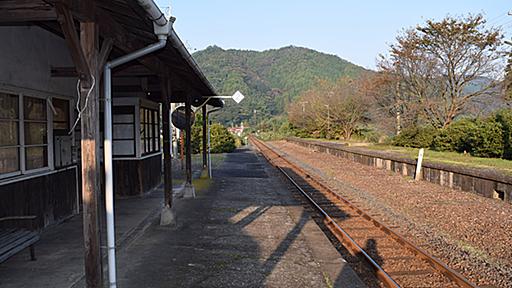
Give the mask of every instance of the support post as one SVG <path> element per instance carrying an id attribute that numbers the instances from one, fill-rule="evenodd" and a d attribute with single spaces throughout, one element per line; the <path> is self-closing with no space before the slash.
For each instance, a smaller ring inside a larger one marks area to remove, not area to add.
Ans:
<path id="1" fill-rule="evenodd" d="M 172 142 L 171 149 L 172 153 L 171 154 L 173 159 L 177 158 L 178 152 L 178 129 L 173 125 L 172 120 L 170 124 L 171 132 L 171 138 Z M 172 103 L 171 101 L 171 113 L 175 110 L 176 106 L 176 103 Z"/>
<path id="2" fill-rule="evenodd" d="M 187 94 L 185 105 L 185 109 L 186 111 L 185 116 L 187 124 L 185 130 L 185 155 L 186 177 L 186 181 L 184 189 L 184 198 L 195 198 L 195 192 L 194 188 L 192 184 L 192 166 L 191 151 L 192 153 L 191 144 L 191 111 L 191 96 Z"/>
<path id="3" fill-rule="evenodd" d="M 164 175 L 164 197 L 166 206 L 171 207 L 172 205 L 172 173 L 171 166 L 172 168 L 171 155 L 171 142 L 170 115 L 170 101 L 171 103 L 170 87 L 168 75 L 166 75 L 161 78 L 161 89 L 163 101 L 162 117 L 163 133 Z"/>
<path id="4" fill-rule="evenodd" d="M 163 144 L 164 164 L 164 207 L 161 214 L 160 223 L 163 226 L 176 224 L 174 211 L 172 208 L 173 193 L 172 176 L 172 169 L 171 146 L 172 136 L 170 122 L 171 91 L 169 74 L 166 70 L 160 80 L 163 104 L 162 111 Z"/>
<path id="5" fill-rule="evenodd" d="M 208 122 L 207 115 L 207 108 L 205 104 L 202 108 L 202 156 L 203 160 L 202 165 L 203 163 L 203 169 L 207 168 L 207 143 L 207 120 Z"/>
<path id="6" fill-rule="evenodd" d="M 98 209 L 98 198 L 100 194 L 100 182 L 99 147 L 100 136 L 99 129 L 99 85 L 98 48 L 98 28 L 96 24 L 92 22 L 85 22 L 80 24 L 80 31 L 81 35 L 80 39 L 81 45 L 91 76 L 91 81 L 86 83 L 82 82 L 80 91 L 82 99 L 90 98 L 86 101 L 80 101 L 83 106 L 86 102 L 88 107 L 80 107 L 84 110 L 81 116 L 81 155 L 82 177 L 83 221 L 85 273 L 86 281 L 86 287 L 91 288 L 102 287 L 103 283 L 102 278 L 102 267 L 99 232 Z"/>

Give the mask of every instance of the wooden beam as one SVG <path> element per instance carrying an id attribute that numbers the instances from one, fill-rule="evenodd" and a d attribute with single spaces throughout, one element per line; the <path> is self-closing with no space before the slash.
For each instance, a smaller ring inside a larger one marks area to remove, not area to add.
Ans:
<path id="1" fill-rule="evenodd" d="M 107 61 L 113 46 L 113 40 L 112 38 L 108 38 L 103 41 L 99 54 L 99 59 L 98 61 L 99 65 L 98 65 L 100 68 L 102 72 L 104 70 L 102 69 L 105 65 Z"/>
<path id="2" fill-rule="evenodd" d="M 165 205 L 170 208 L 172 205 L 172 175 L 171 142 L 172 134 L 171 136 L 170 117 L 171 89 L 169 75 L 168 71 L 164 71 L 160 79 L 161 87 L 161 94 L 163 106 L 162 113 L 163 142 L 164 166 L 164 193 Z"/>
<path id="3" fill-rule="evenodd" d="M 0 23 L 18 23 L 38 21 L 52 21 L 57 20 L 57 15 L 55 10 L 53 6 L 43 1 L 23 0 L 2 0 L 0 3 Z"/>
<path id="4" fill-rule="evenodd" d="M 90 83 L 91 79 L 91 73 L 83 51 L 80 42 L 77 32 L 73 17 L 69 8 L 62 2 L 58 1 L 55 5 L 58 17 L 58 21 L 60 25 L 69 50 L 73 61 L 75 65 L 79 78 Z"/>
<path id="5" fill-rule="evenodd" d="M 80 24 L 81 36 L 81 44 L 80 51 L 83 47 L 85 61 L 96 80 L 94 86 L 90 83 L 82 83 L 80 91 L 82 99 L 89 97 L 88 101 L 81 101 L 82 105 L 87 102 L 87 107 L 80 107 L 84 110 L 81 116 L 81 150 L 83 217 L 83 222 L 85 270 L 86 284 L 88 288 L 99 288 L 103 286 L 102 275 L 102 266 L 100 244 L 98 204 L 98 200 L 100 195 L 100 171 L 101 167 L 99 161 L 99 142 L 101 138 L 99 130 L 99 90 L 98 43 L 98 28 L 96 24 L 92 22 L 86 22 Z"/>
<path id="6" fill-rule="evenodd" d="M 186 183 L 190 185 L 192 185 L 192 164 L 191 155 L 192 151 L 191 146 L 191 111 L 191 99 L 190 95 L 186 95 L 185 107 L 186 111 L 185 116 L 186 122 L 187 124 L 185 130 L 185 143 L 186 151 L 185 155 L 186 159 L 185 163 L 186 169 Z"/>
<path id="7" fill-rule="evenodd" d="M 73 77 L 73 78 L 78 76 L 75 67 L 53 67 L 53 65 L 50 69 L 50 73 L 51 77 Z"/>

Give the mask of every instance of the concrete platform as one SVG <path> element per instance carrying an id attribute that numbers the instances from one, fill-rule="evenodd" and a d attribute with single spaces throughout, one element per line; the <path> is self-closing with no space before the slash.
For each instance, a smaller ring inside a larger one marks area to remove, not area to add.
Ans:
<path id="1" fill-rule="evenodd" d="M 163 192 L 158 190 L 144 198 L 122 199 L 116 200 L 116 228 L 118 243 L 118 287 L 342 287 L 365 287 L 341 257 L 309 215 L 292 196 L 284 182 L 264 159 L 252 151 L 243 149 L 226 155 L 223 162 L 213 170 L 214 180 L 195 179 L 196 199 L 174 199 L 178 225 L 175 229 L 159 225 Z M 81 215 L 47 230 L 36 247 L 37 261 L 29 261 L 28 251 L 24 251 L 0 265 L 0 287 L 84 287 Z"/>
<path id="2" fill-rule="evenodd" d="M 213 171 L 214 180 L 201 187 L 196 187 L 196 198 L 179 200 L 176 204 L 178 227 L 174 229 L 153 225 L 146 232 L 119 255 L 118 283 L 122 287 L 365 287 L 303 208 L 291 195 L 286 186 L 264 159 L 249 150 L 241 150 L 226 155 L 223 165 Z"/>

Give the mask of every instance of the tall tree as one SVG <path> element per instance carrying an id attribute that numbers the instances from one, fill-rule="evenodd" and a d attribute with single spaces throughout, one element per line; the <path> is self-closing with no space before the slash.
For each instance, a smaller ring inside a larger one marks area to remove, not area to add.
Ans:
<path id="1" fill-rule="evenodd" d="M 358 126 L 364 122 L 368 108 L 365 82 L 361 79 L 354 80 L 344 77 L 333 83 L 326 81 L 320 81 L 316 87 L 302 94 L 295 102 L 288 106 L 288 114 L 290 122 L 295 126 L 302 128 L 313 135 L 320 136 L 324 136 L 328 138 L 336 138 L 341 137 L 348 140 L 352 137 Z"/>
<path id="2" fill-rule="evenodd" d="M 447 17 L 439 22 L 428 20 L 425 25 L 407 31 L 397 37 L 397 43 L 390 46 L 390 57 L 381 61 L 381 71 L 397 76 L 402 89 L 413 101 L 411 107 L 417 110 L 417 115 L 422 117 L 436 127 L 446 127 L 463 111 L 471 99 L 489 93 L 497 86 L 499 77 L 501 73 L 501 41 L 503 37 L 501 31 L 496 28 L 486 29 L 482 15 L 472 15 L 462 18 Z"/>
<path id="3" fill-rule="evenodd" d="M 505 71 L 504 82 L 503 89 L 504 99 L 508 101 L 512 100 L 512 52 L 509 52 L 508 55 L 507 66 L 506 64 Z"/>

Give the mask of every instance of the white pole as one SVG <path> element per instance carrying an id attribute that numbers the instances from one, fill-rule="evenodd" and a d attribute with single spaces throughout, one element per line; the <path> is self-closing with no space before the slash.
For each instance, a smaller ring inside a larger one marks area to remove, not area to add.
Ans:
<path id="1" fill-rule="evenodd" d="M 211 159 L 210 136 L 210 124 L 208 119 L 207 128 L 207 140 L 208 162 L 208 172 L 209 178 L 212 178 L 212 174 Z"/>
<path id="2" fill-rule="evenodd" d="M 114 215 L 113 176 L 112 153 L 112 114 L 111 107 L 112 103 L 111 94 L 111 70 L 108 66 L 104 70 L 104 91 L 105 96 L 104 119 L 104 158 L 105 180 L 105 203 L 107 226 L 108 265 L 109 267 L 108 271 L 109 275 L 109 287 L 116 287 L 116 265 Z"/>
<path id="3" fill-rule="evenodd" d="M 105 96 L 104 119 L 104 161 L 105 183 L 105 205 L 107 224 L 107 236 L 108 258 L 109 287 L 113 288 L 117 288 L 116 279 L 115 227 L 114 216 L 114 202 L 112 152 L 112 111 L 111 78 L 111 69 L 163 48 L 166 46 L 167 38 L 159 36 L 159 41 L 141 49 L 106 63 L 104 69 L 104 92 Z"/>
<path id="4" fill-rule="evenodd" d="M 420 180 L 421 174 L 422 161 L 424 153 L 424 148 L 422 148 L 419 150 L 417 163 L 415 175 L 415 180 Z"/>

